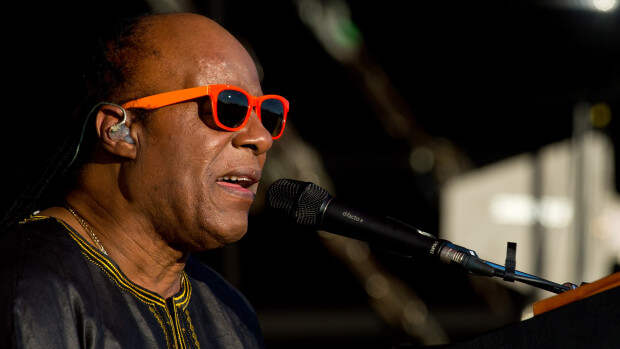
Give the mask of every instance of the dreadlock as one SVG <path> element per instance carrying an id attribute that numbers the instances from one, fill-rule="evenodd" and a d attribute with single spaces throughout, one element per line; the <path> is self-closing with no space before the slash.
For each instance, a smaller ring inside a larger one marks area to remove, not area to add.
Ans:
<path id="1" fill-rule="evenodd" d="M 80 68 L 81 83 L 80 96 L 71 118 L 70 132 L 66 138 L 44 164 L 40 177 L 28 185 L 8 208 L 0 222 L 0 231 L 7 230 L 19 221 L 32 213 L 36 209 L 58 203 L 73 186 L 80 168 L 89 160 L 97 142 L 97 135 L 93 127 L 85 127 L 88 131 L 83 137 L 81 144 L 79 142 L 84 124 L 93 122 L 91 117 L 88 121 L 89 112 L 99 101 L 115 101 L 122 86 L 132 77 L 133 63 L 129 58 L 128 51 L 139 52 L 141 47 L 140 38 L 146 27 L 142 24 L 147 15 L 140 16 L 124 19 L 118 19 L 94 35 L 94 39 L 86 51 L 86 58 Z M 78 156 L 74 158 L 78 145 L 80 150 Z"/>

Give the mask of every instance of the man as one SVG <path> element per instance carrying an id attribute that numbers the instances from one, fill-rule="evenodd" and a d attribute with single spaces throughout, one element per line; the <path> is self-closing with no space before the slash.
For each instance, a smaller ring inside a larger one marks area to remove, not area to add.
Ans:
<path id="1" fill-rule="evenodd" d="M 254 63 L 246 51 L 233 36 L 211 20 L 192 14 L 170 14 L 144 17 L 132 24 L 120 40 L 105 43 L 107 65 L 119 66 L 120 77 L 104 73 L 100 80 L 111 86 L 87 118 L 86 131 L 95 130 L 92 150 L 80 150 L 83 160 L 74 183 L 64 197 L 64 203 L 43 210 L 4 234 L 1 242 L 0 276 L 7 281 L 0 294 L 4 318 L 1 335 L 12 347 L 44 348 L 212 348 L 262 347 L 262 339 L 255 313 L 242 296 L 215 273 L 191 258 L 189 253 L 215 248 L 237 241 L 246 233 L 249 208 L 254 198 L 268 150 L 283 131 L 288 105 L 284 98 L 277 96 L 252 97 L 263 95 Z"/>

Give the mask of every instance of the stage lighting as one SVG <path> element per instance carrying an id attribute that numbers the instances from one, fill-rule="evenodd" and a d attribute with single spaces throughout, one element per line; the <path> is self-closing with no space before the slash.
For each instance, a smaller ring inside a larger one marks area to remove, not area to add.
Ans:
<path id="1" fill-rule="evenodd" d="M 603 12 L 607 12 L 611 11 L 615 9 L 617 5 L 617 0 L 592 0 L 592 5 L 595 9 Z"/>

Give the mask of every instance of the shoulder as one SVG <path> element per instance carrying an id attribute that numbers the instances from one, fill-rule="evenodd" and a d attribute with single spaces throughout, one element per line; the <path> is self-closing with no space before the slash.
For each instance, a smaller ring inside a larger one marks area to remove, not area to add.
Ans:
<path id="1" fill-rule="evenodd" d="M 15 297 L 25 297 L 29 295 L 35 299 L 41 299 L 43 294 L 49 290 L 61 287 L 71 278 L 69 275 L 80 268 L 80 263 L 83 259 L 75 243 L 71 238 L 67 227 L 61 221 L 47 217 L 34 217 L 7 231 L 0 233 L 0 279 L 6 281 L 6 286 L 0 292 L 15 292 Z"/>
<path id="2" fill-rule="evenodd" d="M 72 316 L 68 299 L 68 290 L 74 282 L 72 275 L 76 270 L 80 270 L 80 253 L 62 223 L 53 218 L 41 217 L 34 217 L 14 227 L 10 230 L 0 233 L 0 277 L 5 285 L 0 290 L 0 310 L 3 323 L 0 327 L 0 331 L 5 340 L 10 337 L 22 343 L 25 333 L 39 333 L 40 338 L 55 338 L 55 327 L 49 325 L 59 323 Z M 53 313 L 54 321 L 50 319 Z"/>
<path id="3" fill-rule="evenodd" d="M 18 272 L 23 275 L 27 270 L 36 271 L 44 271 L 61 270 L 71 256 L 75 245 L 68 235 L 68 227 L 54 218 L 34 216 L 7 231 L 0 233 L 0 275 L 11 272 Z"/>
<path id="4" fill-rule="evenodd" d="M 60 259 L 65 255 L 64 251 L 70 242 L 66 229 L 60 222 L 53 218 L 36 216 L 28 219 L 13 227 L 9 230 L 0 233 L 0 268 L 1 271 L 13 270 L 17 267 L 27 264 L 32 265 L 39 265 L 38 261 L 43 260 L 50 262 L 56 259 Z M 55 265 L 49 265 L 50 268 Z"/>

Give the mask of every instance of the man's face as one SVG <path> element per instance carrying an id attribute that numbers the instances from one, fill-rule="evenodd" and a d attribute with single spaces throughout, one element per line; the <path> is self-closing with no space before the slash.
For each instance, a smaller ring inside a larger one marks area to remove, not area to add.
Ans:
<path id="1" fill-rule="evenodd" d="M 254 112 L 245 128 L 236 132 L 228 132 L 212 128 L 211 113 L 199 113 L 201 101 L 190 101 L 153 110 L 144 121 L 135 124 L 137 135 L 137 155 L 135 161 L 125 163 L 121 168 L 120 178 L 125 196 L 144 214 L 167 241 L 183 249 L 200 250 L 217 247 L 240 239 L 247 230 L 247 217 L 258 183 L 245 188 L 222 181 L 223 177 L 244 177 L 252 181 L 259 181 L 267 153 L 272 144 L 271 135 L 265 130 Z M 239 86 L 255 96 L 263 95 L 253 61 L 239 43 L 220 27 L 201 17 L 187 15 L 154 24 L 146 39 L 156 43 L 157 54 L 139 63 L 135 76 L 145 95 L 211 84 L 229 84 Z"/>

